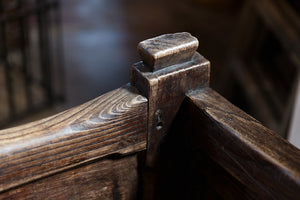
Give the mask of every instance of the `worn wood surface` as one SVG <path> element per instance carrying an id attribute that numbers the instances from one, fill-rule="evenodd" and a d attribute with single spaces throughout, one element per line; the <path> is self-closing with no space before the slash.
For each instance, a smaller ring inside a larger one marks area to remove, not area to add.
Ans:
<path id="1" fill-rule="evenodd" d="M 186 110 L 189 114 L 185 116 L 189 122 L 186 132 L 189 132 L 190 142 L 191 149 L 201 149 L 215 162 L 224 169 L 239 182 L 249 190 L 256 194 L 256 199 L 299 199 L 300 195 L 300 150 L 265 127 L 259 122 L 234 106 L 210 88 L 193 91 L 187 95 L 188 99 L 188 105 Z M 227 187 L 220 187 L 221 192 Z"/>
<path id="2" fill-rule="evenodd" d="M 177 33 L 175 34 L 168 34 L 142 42 L 143 46 L 142 50 L 140 50 L 140 54 L 146 54 L 156 60 L 158 63 L 154 64 L 156 68 L 161 70 L 153 70 L 146 64 L 148 63 L 147 58 L 142 56 L 142 59 L 147 59 L 132 65 L 132 71 L 131 84 L 141 91 L 141 93 L 147 97 L 149 101 L 148 112 L 148 128 L 147 161 L 150 165 L 154 163 L 155 155 L 162 140 L 169 130 L 172 122 L 178 111 L 187 91 L 195 88 L 208 86 L 210 74 L 210 65 L 209 61 L 195 51 L 199 41 L 187 33 Z M 163 64 L 159 62 L 164 61 Z"/>
<path id="3" fill-rule="evenodd" d="M 71 170 L 64 171 L 48 177 L 26 184 L 4 193 L 0 193 L 0 199 L 27 199 L 44 200 L 48 199 L 59 200 L 57 199 L 65 200 L 69 199 L 76 200 L 111 199 L 125 200 L 136 199 L 138 185 L 137 160 L 136 155 L 131 155 L 123 158 L 113 159 L 108 158 L 103 160 L 98 160 L 95 162 L 89 163 Z"/>
<path id="4" fill-rule="evenodd" d="M 176 64 L 184 63 L 185 62 L 190 61 L 198 47 L 199 41 L 194 37 L 190 35 L 192 34 L 185 32 L 180 33 L 168 34 L 163 35 L 143 41 L 138 44 L 138 51 L 144 63 L 148 66 L 154 71 Z"/>
<path id="5" fill-rule="evenodd" d="M 132 83 L 148 100 L 129 85 L 106 94 L 82 105 L 54 116 L 18 127 L 0 131 L 0 198 L 5 199 L 19 198 L 26 199 L 135 199 L 136 195 L 143 199 L 300 199 L 300 150 L 295 147 L 265 127 L 259 122 L 234 106 L 214 91 L 208 87 L 209 82 L 210 62 L 194 51 L 194 39 L 184 33 L 184 37 L 176 40 L 177 34 L 164 36 L 154 42 L 143 43 L 143 53 L 146 57 L 151 55 L 154 60 L 150 67 L 146 65 L 148 61 L 136 63 L 132 68 Z M 153 50 L 153 45 L 161 40 L 163 45 L 152 51 L 147 51 L 147 45 Z M 156 50 L 163 52 L 156 56 Z M 158 64 L 163 61 L 169 65 Z M 184 56 L 181 60 L 180 51 Z M 184 44 L 182 49 L 178 48 Z"/>
<path id="6" fill-rule="evenodd" d="M 137 93 L 130 85 L 115 90 L 82 105 L 45 119 L 17 127 L 0 131 L 0 193 L 9 189 L 71 168 L 90 161 L 114 154 L 128 154 L 146 149 L 147 125 L 147 99 Z"/>

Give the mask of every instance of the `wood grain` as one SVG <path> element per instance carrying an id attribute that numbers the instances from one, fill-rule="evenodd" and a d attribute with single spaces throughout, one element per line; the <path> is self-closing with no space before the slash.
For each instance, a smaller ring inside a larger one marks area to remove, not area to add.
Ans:
<path id="1" fill-rule="evenodd" d="M 191 141 L 193 141 L 191 145 L 194 149 L 201 148 L 217 163 L 242 184 L 258 195 L 256 199 L 299 199 L 300 193 L 300 150 L 264 126 L 259 122 L 242 111 L 230 103 L 210 88 L 200 90 L 191 92 L 187 96 L 190 107 L 187 111 L 191 116 L 188 118 L 193 122 L 188 126 L 192 127 L 190 132 L 193 132 Z"/>
<path id="2" fill-rule="evenodd" d="M 166 34 L 140 42 L 138 45 L 138 51 L 144 63 L 148 66 L 154 71 L 167 67 L 171 66 L 171 65 L 183 63 L 191 60 L 191 59 L 198 47 L 199 42 L 198 42 L 197 38 L 193 37 L 190 33 L 184 32 L 179 33 Z"/>
<path id="3" fill-rule="evenodd" d="M 143 95 L 149 99 L 148 114 L 148 125 L 147 162 L 149 166 L 154 164 L 156 155 L 159 150 L 159 146 L 165 135 L 169 132 L 171 124 L 177 113 L 185 97 L 185 93 L 190 90 L 201 87 L 205 87 L 209 85 L 210 71 L 210 62 L 201 55 L 196 52 L 198 45 L 198 40 L 187 32 L 182 33 L 166 34 L 140 42 L 138 48 L 142 61 L 132 65 L 131 84 L 137 88 Z"/>
<path id="4" fill-rule="evenodd" d="M 147 99 L 137 93 L 131 86 L 128 85 L 101 96 L 82 105 L 48 118 L 18 127 L 0 131 L 0 192 L 29 182 L 76 166 L 112 154 L 127 154 L 146 149 L 147 125 Z"/>
<path id="5" fill-rule="evenodd" d="M 51 199 L 56 200 L 65 200 L 70 199 L 74 200 L 113 199 L 123 200 L 136 199 L 138 174 L 137 173 L 137 163 L 136 154 L 117 159 L 107 159 L 87 164 L 71 170 L 64 171 L 48 177 L 46 177 L 6 192 L 4 193 L 0 193 L 0 199 L 18 199 L 27 200 L 25 199 L 47 200 Z"/>
<path id="6" fill-rule="evenodd" d="M 148 67 L 141 62 L 137 63 L 132 66 L 132 74 L 131 78 L 132 85 L 141 91 L 144 96 L 148 98 L 149 102 L 148 111 L 148 126 L 147 161 L 151 166 L 154 162 L 156 153 L 161 141 L 170 129 L 172 122 L 176 115 L 185 97 L 185 93 L 190 90 L 195 88 L 208 86 L 210 75 L 210 62 L 198 53 L 195 53 L 192 59 L 188 62 L 175 65 L 157 71 L 151 72 Z"/>

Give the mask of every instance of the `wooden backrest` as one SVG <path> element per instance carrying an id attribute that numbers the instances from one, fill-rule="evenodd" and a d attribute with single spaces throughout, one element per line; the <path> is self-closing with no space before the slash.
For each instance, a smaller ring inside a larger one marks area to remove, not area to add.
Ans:
<path id="1" fill-rule="evenodd" d="M 18 127 L 0 131 L 0 199 L 207 199 L 300 199 L 300 150 L 233 105 L 208 86 L 210 63 L 196 52 L 198 42 L 188 32 L 164 35 L 144 42 L 138 45 L 144 61 L 132 66 L 132 83 L 77 107 L 48 118 Z"/>

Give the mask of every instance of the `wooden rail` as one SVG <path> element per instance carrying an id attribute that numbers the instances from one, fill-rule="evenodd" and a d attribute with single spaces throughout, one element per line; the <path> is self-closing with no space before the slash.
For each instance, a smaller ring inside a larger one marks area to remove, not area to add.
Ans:
<path id="1" fill-rule="evenodd" d="M 161 146 L 160 157 L 157 163 L 157 168 L 152 171 L 156 176 L 148 186 L 155 195 L 152 199 L 257 199 L 300 199 L 300 150 L 235 106 L 209 87 L 206 87 L 188 92 L 184 101 L 172 125 L 172 129 L 165 138 Z M 156 185 L 155 189 L 150 187 Z"/>
<path id="2" fill-rule="evenodd" d="M 21 126 L 5 130 L 0 131 L 0 192 L 31 182 L 80 165 L 89 162 L 111 155 L 118 154 L 131 154 L 146 149 L 146 131 L 147 99 L 137 93 L 135 89 L 128 85 L 101 96 L 84 104 L 51 117 Z"/>
<path id="3" fill-rule="evenodd" d="M 204 88 L 206 89 L 193 91 L 187 95 L 189 104 L 189 113 L 191 122 L 194 129 L 192 138 L 196 139 L 193 148 L 201 148 L 210 158 L 224 169 L 251 193 L 255 194 L 256 199 L 299 199 L 300 195 L 300 150 L 295 147 L 281 137 L 264 126 L 259 122 L 236 107 L 210 88 Z M 224 194 L 225 187 L 217 192 L 220 194 Z"/>

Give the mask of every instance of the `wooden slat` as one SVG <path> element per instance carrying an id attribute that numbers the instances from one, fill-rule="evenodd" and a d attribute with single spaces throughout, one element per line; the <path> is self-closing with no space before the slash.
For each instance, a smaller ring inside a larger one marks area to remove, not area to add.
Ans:
<path id="1" fill-rule="evenodd" d="M 135 199 L 137 192 L 137 183 L 138 179 L 137 168 L 137 162 L 136 155 L 133 155 L 117 159 L 107 159 L 95 162 L 70 170 L 65 171 L 30 183 L 4 193 L 0 193 L 0 199 L 11 199 L 34 200 L 32 199 L 41 200 L 49 199 L 58 200 L 80 200 L 87 199 L 85 200 L 102 199 L 100 200 L 109 199 L 118 199 L 122 200 Z"/>
<path id="2" fill-rule="evenodd" d="M 194 91 L 187 95 L 190 108 L 188 110 L 190 116 L 188 120 L 191 120 L 190 128 L 194 132 L 191 146 L 195 149 L 199 148 L 203 149 L 211 158 L 242 184 L 254 192 L 258 194 L 257 199 L 299 199 L 300 195 L 300 150 L 270 130 L 266 128 L 259 122 L 242 111 L 230 103 L 225 99 L 210 88 Z"/>
<path id="3" fill-rule="evenodd" d="M 108 93 L 84 104 L 51 117 L 27 124 L 22 126 L 0 131 L 0 192 L 58 172 L 112 154 L 127 154 L 146 149 L 147 109 L 147 99 L 140 95 L 130 86 L 126 86 Z"/>

